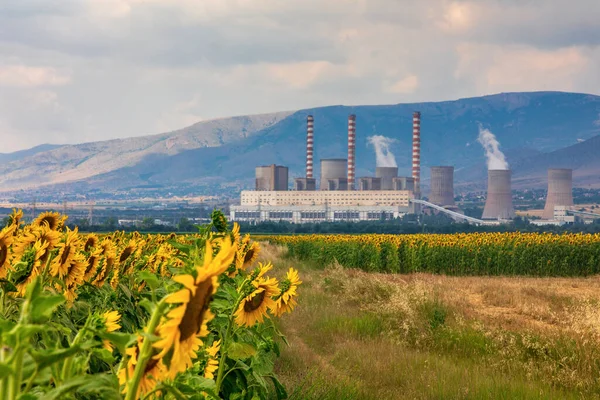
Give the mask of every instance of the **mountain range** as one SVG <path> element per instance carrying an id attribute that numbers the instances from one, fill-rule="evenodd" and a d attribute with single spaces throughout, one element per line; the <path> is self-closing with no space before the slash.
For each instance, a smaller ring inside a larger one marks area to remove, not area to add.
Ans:
<path id="1" fill-rule="evenodd" d="M 574 168 L 574 186 L 600 187 L 600 96 L 585 94 L 557 92 L 507 93 L 449 101 L 373 106 L 332 106 L 296 111 L 218 119 L 200 122 L 184 129 L 157 135 L 70 145 L 43 145 L 29 150 L 0 155 L 0 191 L 59 189 L 63 192 L 101 191 L 108 192 L 152 189 L 166 192 L 209 185 L 216 192 L 224 188 L 251 188 L 254 181 L 254 167 L 258 165 L 278 164 L 290 167 L 290 178 L 303 176 L 305 165 L 306 117 L 309 113 L 315 118 L 315 174 L 319 173 L 318 160 L 322 158 L 345 158 L 347 154 L 347 118 L 350 113 L 357 116 L 357 176 L 373 176 L 376 165 L 374 148 L 368 144 L 368 136 L 381 135 L 394 139 L 389 149 L 394 153 L 401 175 L 410 175 L 412 112 L 421 111 L 423 185 L 427 186 L 430 165 L 455 165 L 456 190 L 481 190 L 486 186 L 486 168 L 484 151 L 476 140 L 480 126 L 487 128 L 495 134 L 513 171 L 514 188 L 544 187 L 547 167 Z"/>

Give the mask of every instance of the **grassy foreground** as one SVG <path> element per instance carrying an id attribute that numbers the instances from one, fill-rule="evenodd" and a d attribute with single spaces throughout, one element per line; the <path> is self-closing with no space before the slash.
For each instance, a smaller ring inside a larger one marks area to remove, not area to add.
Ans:
<path id="1" fill-rule="evenodd" d="M 281 326 L 290 343 L 275 367 L 293 399 L 562 399 L 600 398 L 600 278 L 549 278 L 453 277 L 424 274 L 394 275 L 370 273 L 333 266 L 311 265 L 290 259 L 283 247 L 264 244 L 262 258 L 271 260 L 284 270 L 289 266 L 299 267 L 304 284 L 300 288 L 301 300 L 296 312 L 282 319 Z"/>

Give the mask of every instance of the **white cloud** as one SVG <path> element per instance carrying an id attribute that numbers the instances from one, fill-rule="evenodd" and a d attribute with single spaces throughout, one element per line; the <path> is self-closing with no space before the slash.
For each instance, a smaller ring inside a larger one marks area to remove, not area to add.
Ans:
<path id="1" fill-rule="evenodd" d="M 64 85 L 70 82 L 70 78 L 68 75 L 62 74 L 52 68 L 46 67 L 37 67 L 22 65 L 8 65 L 4 66 L 0 65 L 0 86 L 28 87 L 49 86 L 57 86 Z"/>
<path id="2" fill-rule="evenodd" d="M 410 75 L 406 77 L 397 81 L 391 85 L 388 89 L 389 92 L 407 94 L 414 93 L 417 88 L 418 88 L 419 82 L 418 76 L 414 75 Z"/>
<path id="3" fill-rule="evenodd" d="M 3 139 L 8 135 L 19 140 L 6 140 L 1 151 L 11 151 L 45 142 L 76 142 L 157 133 L 206 119 L 234 115 L 297 109 L 332 104 L 374 104 L 441 100 L 506 91 L 529 90 L 566 90 L 600 93 L 600 71 L 595 67 L 600 61 L 600 2 L 593 0 L 540 2 L 509 0 L 433 0 L 425 2 L 402 0 L 156 0 L 64 0 L 56 3 L 39 0 L 5 0 L 0 3 L 0 121 Z"/>

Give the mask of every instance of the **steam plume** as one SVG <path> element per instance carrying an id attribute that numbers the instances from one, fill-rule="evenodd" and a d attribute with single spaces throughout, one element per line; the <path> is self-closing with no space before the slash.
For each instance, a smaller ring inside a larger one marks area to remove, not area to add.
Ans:
<path id="1" fill-rule="evenodd" d="M 486 154 L 488 170 L 505 170 L 509 169 L 505 156 L 499 148 L 500 145 L 495 136 L 490 130 L 486 129 L 479 125 L 479 134 L 477 140 L 483 147 Z"/>
<path id="2" fill-rule="evenodd" d="M 376 156 L 376 167 L 397 167 L 397 165 L 394 154 L 389 150 L 389 145 L 396 141 L 393 139 L 389 138 L 379 135 L 375 135 L 367 138 L 369 144 L 373 145 L 375 150 Z"/>

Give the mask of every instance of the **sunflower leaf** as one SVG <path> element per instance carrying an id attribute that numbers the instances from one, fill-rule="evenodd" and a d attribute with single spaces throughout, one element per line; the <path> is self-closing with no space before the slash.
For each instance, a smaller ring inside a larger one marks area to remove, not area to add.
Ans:
<path id="1" fill-rule="evenodd" d="M 65 359 L 78 352 L 82 347 L 76 345 L 68 348 L 59 350 L 55 350 L 48 352 L 32 352 L 32 357 L 35 361 L 37 365 L 39 370 L 43 369 L 49 366 Z"/>
<path id="2" fill-rule="evenodd" d="M 271 379 L 274 385 L 276 391 L 277 399 L 286 399 L 289 397 L 285 388 L 277 378 L 275 375 L 268 375 L 267 377 Z"/>
<path id="3" fill-rule="evenodd" d="M 252 345 L 245 343 L 239 343 L 233 342 L 229 347 L 227 353 L 229 357 L 235 360 L 241 360 L 249 358 L 256 354 L 256 349 Z"/>
<path id="4" fill-rule="evenodd" d="M 159 283 L 160 283 L 157 277 L 153 274 L 147 271 L 139 271 L 137 276 L 138 280 L 143 281 L 141 282 L 146 282 L 151 289 L 154 290 L 158 287 L 159 287 Z"/>
<path id="5" fill-rule="evenodd" d="M 38 398 L 38 397 L 32 394 L 23 394 L 18 397 L 18 400 L 37 400 Z"/>
<path id="6" fill-rule="evenodd" d="M 49 318 L 58 306 L 65 302 L 64 296 L 60 295 L 49 296 L 37 297 L 32 301 L 31 316 L 33 322 L 40 322 L 45 318 Z"/>
<path id="7" fill-rule="evenodd" d="M 129 344 L 135 340 L 135 335 L 131 334 L 116 332 L 102 332 L 98 335 L 103 339 L 105 339 L 116 345 L 119 350 L 122 354 L 125 354 L 125 351 Z"/>
<path id="8" fill-rule="evenodd" d="M 8 280 L 6 279 L 0 279 L 0 286 L 5 293 L 12 292 L 17 292 L 18 290 L 14 284 Z"/>

